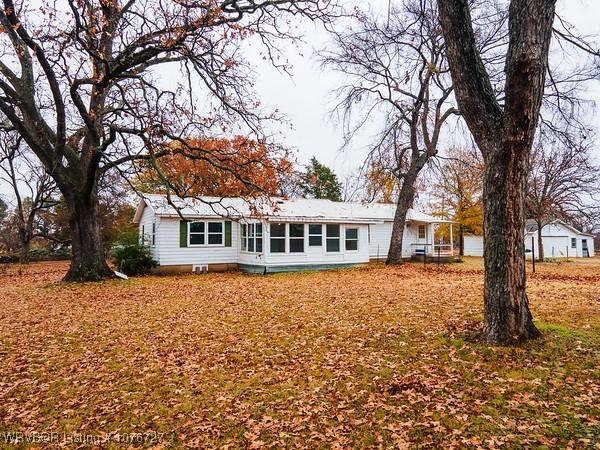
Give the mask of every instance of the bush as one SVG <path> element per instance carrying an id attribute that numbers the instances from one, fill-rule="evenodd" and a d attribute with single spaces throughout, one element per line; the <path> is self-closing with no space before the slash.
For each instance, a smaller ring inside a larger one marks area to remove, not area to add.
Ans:
<path id="1" fill-rule="evenodd" d="M 136 275 L 149 273 L 154 268 L 158 265 L 154 258 L 150 247 L 137 242 L 132 242 L 128 240 L 118 244 L 113 250 L 114 259 L 118 270 L 128 275 Z"/>

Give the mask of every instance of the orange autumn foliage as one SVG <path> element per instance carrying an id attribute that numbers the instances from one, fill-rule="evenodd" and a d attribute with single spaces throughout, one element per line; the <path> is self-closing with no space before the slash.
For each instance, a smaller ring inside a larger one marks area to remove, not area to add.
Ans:
<path id="1" fill-rule="evenodd" d="M 174 142 L 170 144 L 172 154 L 158 159 L 140 178 L 142 189 L 148 191 L 163 191 L 167 185 L 179 194 L 190 196 L 237 196 L 254 197 L 265 194 L 276 195 L 280 192 L 280 178 L 292 172 L 292 164 L 286 153 L 270 147 L 265 144 L 244 136 L 235 136 L 231 138 L 191 138 L 184 142 Z"/>

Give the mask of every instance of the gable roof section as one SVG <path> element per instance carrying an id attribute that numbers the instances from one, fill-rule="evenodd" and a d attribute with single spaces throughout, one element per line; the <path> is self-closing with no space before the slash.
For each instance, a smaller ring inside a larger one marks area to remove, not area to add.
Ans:
<path id="1" fill-rule="evenodd" d="M 310 199 L 298 198 L 292 199 L 272 198 L 270 203 L 258 201 L 251 203 L 240 197 L 223 198 L 217 197 L 202 197 L 201 201 L 194 199 L 182 199 L 178 197 L 172 196 L 171 201 L 176 207 L 170 204 L 166 196 L 159 194 L 144 194 L 139 203 L 134 218 L 134 222 L 139 223 L 145 206 L 151 208 L 155 215 L 162 217 L 179 217 L 178 208 L 184 218 L 218 217 L 245 218 L 261 216 L 266 217 L 270 221 L 280 220 L 285 221 L 299 220 L 308 222 L 313 221 L 349 222 L 360 223 L 373 223 L 385 221 L 393 221 L 396 209 L 394 204 L 338 202 L 322 199 Z M 407 220 L 431 223 L 451 222 L 411 209 L 407 213 Z"/>
<path id="2" fill-rule="evenodd" d="M 543 223 L 542 228 L 542 237 L 543 235 L 543 229 L 548 225 L 553 225 L 557 224 L 562 226 L 572 232 L 579 235 L 593 237 L 592 234 L 585 233 L 580 231 L 573 226 L 559 219 L 553 219 L 555 220 L 550 220 Z M 528 234 L 537 232 L 538 227 L 535 221 L 529 218 L 526 222 L 525 230 Z"/>

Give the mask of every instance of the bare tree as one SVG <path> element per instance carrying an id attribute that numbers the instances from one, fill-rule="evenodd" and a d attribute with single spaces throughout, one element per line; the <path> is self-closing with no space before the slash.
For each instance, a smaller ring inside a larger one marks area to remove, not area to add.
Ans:
<path id="1" fill-rule="evenodd" d="M 251 35 L 263 42 L 267 53 L 275 61 L 276 39 L 291 36 L 283 23 L 293 15 L 320 18 L 331 0 L 209 0 L 189 1 L 169 0 L 158 2 L 151 0 L 69 0 L 34 10 L 24 3 L 16 5 L 12 0 L 3 0 L 0 22 L 3 32 L 0 37 L 0 112 L 6 117 L 6 125 L 15 129 L 42 163 L 61 191 L 69 211 L 72 240 L 72 261 L 66 280 L 95 280 L 113 276 L 105 261 L 98 209 L 98 180 L 109 170 L 124 170 L 141 161 L 153 161 L 164 155 L 178 153 L 205 160 L 220 168 L 222 159 L 230 157 L 208 149 L 190 149 L 185 145 L 187 137 L 208 135 L 236 123 L 258 134 L 263 121 L 271 116 L 260 113 L 252 96 L 248 67 L 240 55 L 241 42 Z M 173 141 L 181 144 L 174 149 Z"/>
<path id="2" fill-rule="evenodd" d="M 53 239 L 50 235 L 43 232 L 39 226 L 40 216 L 42 212 L 57 205 L 56 195 L 57 191 L 55 183 L 40 164 L 28 155 L 22 137 L 13 132 L 0 132 L 0 179 L 8 184 L 12 190 L 15 203 L 13 214 L 20 247 L 22 261 L 28 261 L 31 244 L 34 239 L 39 238 Z"/>
<path id="3" fill-rule="evenodd" d="M 334 48 L 321 53 L 323 64 L 347 75 L 350 81 L 337 90 L 336 96 L 342 99 L 335 108 L 341 112 L 345 126 L 346 143 L 350 141 L 374 113 L 382 114 L 383 128 L 365 163 L 366 168 L 381 167 L 385 161 L 391 164 L 383 168 L 394 174 L 398 184 L 397 206 L 386 264 L 398 264 L 402 262 L 402 242 L 407 211 L 412 206 L 415 196 L 415 185 L 421 171 L 437 153 L 442 126 L 452 115 L 459 114 L 452 101 L 453 89 L 445 54 L 445 46 L 434 0 L 415 0 L 391 8 L 387 17 L 383 18 L 357 12 L 358 30 L 349 29 L 334 35 Z"/>
<path id="4" fill-rule="evenodd" d="M 527 181 L 526 204 L 527 217 L 535 220 L 538 231 L 538 257 L 540 261 L 544 261 L 544 251 L 541 231 L 544 225 L 551 219 L 561 219 L 569 222 L 588 223 L 596 220 L 599 215 L 600 180 L 598 178 L 600 167 L 594 164 L 592 153 L 593 148 L 588 136 L 580 137 L 578 144 L 573 138 L 566 141 L 557 138 L 553 134 L 549 137 L 541 135 L 534 146 L 530 159 L 530 167 Z"/>

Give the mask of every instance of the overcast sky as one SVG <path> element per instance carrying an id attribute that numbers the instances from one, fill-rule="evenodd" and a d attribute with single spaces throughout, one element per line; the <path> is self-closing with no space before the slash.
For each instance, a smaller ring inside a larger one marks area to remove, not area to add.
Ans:
<path id="1" fill-rule="evenodd" d="M 343 80 L 342 75 L 320 68 L 313 50 L 322 48 L 329 40 L 326 31 L 320 26 L 306 22 L 302 30 L 305 42 L 297 47 L 289 45 L 285 49 L 285 55 L 291 65 L 291 76 L 281 72 L 259 58 L 248 58 L 258 60 L 256 67 L 256 86 L 257 96 L 266 110 L 277 109 L 288 118 L 293 128 L 281 127 L 279 139 L 284 145 L 295 149 L 299 163 L 306 163 L 313 154 L 322 162 L 334 168 L 342 180 L 359 167 L 366 153 L 366 146 L 379 128 L 375 116 L 348 149 L 341 153 L 342 135 L 341 126 L 329 117 L 332 104 L 332 92 Z M 585 34 L 600 34 L 600 0 L 558 0 L 558 10 L 560 14 L 574 24 L 579 32 Z M 386 11 L 388 0 L 373 0 L 367 1 L 344 0 L 348 6 L 359 5 L 364 8 L 368 5 L 375 10 Z M 597 101 L 600 97 L 600 83 L 596 82 L 589 88 L 589 98 Z M 0 185 L 0 195 L 6 197 L 10 192 L 7 185 Z M 597 127 L 598 115 L 593 113 L 593 126 Z M 250 51 L 251 55 L 258 51 L 255 45 Z M 600 159 L 600 151 L 596 148 L 596 154 Z"/>
<path id="2" fill-rule="evenodd" d="M 343 81 L 340 75 L 320 68 L 312 50 L 321 48 L 327 41 L 328 37 L 325 31 L 311 24 L 307 24 L 306 35 L 307 46 L 302 49 L 303 57 L 291 47 L 287 55 L 293 66 L 292 72 L 293 78 L 281 74 L 266 64 L 259 66 L 259 75 L 256 87 L 263 106 L 274 106 L 287 115 L 295 127 L 283 136 L 284 143 L 296 149 L 299 161 L 304 164 L 313 155 L 326 164 L 334 168 L 343 178 L 359 166 L 365 154 L 365 147 L 378 128 L 375 119 L 370 127 L 365 128 L 351 148 L 341 154 L 342 132 L 340 126 L 330 119 L 328 114 L 331 108 L 331 91 Z M 559 0 L 557 7 L 559 14 L 574 24 L 579 32 L 587 35 L 600 33 L 600 0 Z M 370 2 L 347 2 L 363 6 L 368 3 L 376 9 L 386 9 L 387 0 L 370 0 Z M 589 94 L 594 101 L 600 100 L 600 83 L 596 82 L 590 85 Z M 593 125 L 597 127 L 598 115 L 594 114 Z M 596 154 L 600 159 L 600 151 L 596 148 Z"/>

